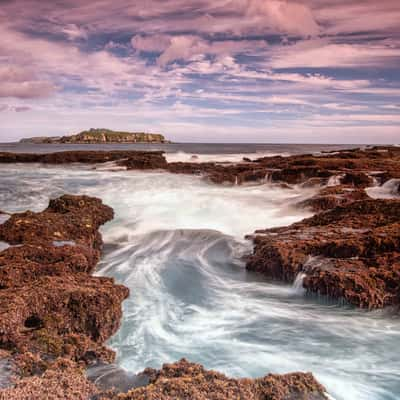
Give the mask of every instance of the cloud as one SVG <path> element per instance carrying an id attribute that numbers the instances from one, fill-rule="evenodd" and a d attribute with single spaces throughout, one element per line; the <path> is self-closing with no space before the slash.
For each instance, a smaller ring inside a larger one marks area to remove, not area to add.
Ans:
<path id="1" fill-rule="evenodd" d="M 225 57 L 229 57 L 232 55 L 239 54 L 253 53 L 260 49 L 265 49 L 268 43 L 264 40 L 229 40 L 207 41 L 197 36 L 189 35 L 184 36 L 175 36 L 169 37 L 169 41 L 167 46 L 163 50 L 157 61 L 160 66 L 164 66 L 174 61 L 178 60 L 191 61 L 194 56 L 205 55 L 211 55 L 218 56 L 217 62 L 221 60 Z"/>
<path id="2" fill-rule="evenodd" d="M 75 24 L 69 24 L 61 28 L 61 32 L 66 35 L 69 40 L 87 39 L 88 35 L 85 29 L 81 27 L 79 27 Z"/>
<path id="3" fill-rule="evenodd" d="M 379 1 L 373 0 L 364 0 L 362 1 L 347 1 L 315 2 L 314 14 L 320 23 L 325 26 L 324 32 L 328 35 L 359 33 L 388 33 L 392 34 L 400 31 L 399 21 L 400 19 L 400 3 L 396 0 L 383 0 Z"/>
<path id="4" fill-rule="evenodd" d="M 331 68 L 370 67 L 383 66 L 391 68 L 397 67 L 400 60 L 400 47 L 382 42 L 374 43 L 352 44 L 332 43 L 327 40 L 321 39 L 301 41 L 295 44 L 279 47 L 272 56 L 272 59 L 270 64 L 272 68 Z"/>
<path id="5" fill-rule="evenodd" d="M 311 36 L 317 35 L 320 31 L 320 28 L 316 20 L 310 7 L 303 3 L 285 0 L 271 0 L 267 1 L 263 0 L 250 0 L 247 7 L 246 16 L 254 19 L 257 26 L 262 30 L 262 26 L 266 26 L 273 31 L 294 35 Z"/>
<path id="6" fill-rule="evenodd" d="M 139 35 L 134 36 L 131 40 L 132 47 L 137 50 L 145 52 L 158 52 L 160 53 L 167 49 L 171 44 L 171 36 L 163 34 L 145 35 Z"/>
<path id="7" fill-rule="evenodd" d="M 55 128 L 61 129 L 90 120 L 94 122 L 105 116 L 123 129 L 125 123 L 158 124 L 181 134 L 188 128 L 199 140 L 203 140 L 201 126 L 222 126 L 218 134 L 248 132 L 244 127 L 252 126 L 261 139 L 266 126 L 281 134 L 281 139 L 318 134 L 317 129 L 338 134 L 333 138 L 339 141 L 339 127 L 349 134 L 348 127 L 370 126 L 379 131 L 382 126 L 390 139 L 398 120 L 386 115 L 396 113 L 400 92 L 400 80 L 395 73 L 400 64 L 400 2 L 392 0 L 373 1 L 339 0 L 328 1 L 312 0 L 138 0 L 130 3 L 125 0 L 97 1 L 67 0 L 52 2 L 29 0 L 10 0 L 2 3 L 0 11 L 0 96 L 10 103 L 2 114 L 2 131 L 4 117 L 8 118 L 8 131 L 23 132 L 18 128 L 43 130 L 51 114 Z M 16 120 L 14 112 L 29 107 L 34 98 L 35 112 L 21 113 Z M 55 115 L 62 121 L 69 120 L 68 125 L 56 124 Z M 186 124 L 193 119 L 198 119 L 195 125 Z"/>
<path id="8" fill-rule="evenodd" d="M 4 104 L 0 104 L 0 112 L 8 111 L 12 111 L 20 113 L 20 112 L 24 112 L 32 110 L 33 109 L 29 106 L 12 106 Z"/>
<path id="9" fill-rule="evenodd" d="M 3 82 L 0 86 L 0 97 L 11 97 L 23 99 L 41 98 L 50 96 L 55 91 L 55 87 L 51 83 L 43 81 L 27 81 L 23 82 Z"/>
<path id="10" fill-rule="evenodd" d="M 37 79 L 33 71 L 28 68 L 12 65 L 4 65 L 0 67 L 0 81 L 2 82 L 0 86 L 0 97 L 11 97 L 25 99 L 40 98 L 47 97 L 54 93 L 56 88 L 51 82 Z"/>

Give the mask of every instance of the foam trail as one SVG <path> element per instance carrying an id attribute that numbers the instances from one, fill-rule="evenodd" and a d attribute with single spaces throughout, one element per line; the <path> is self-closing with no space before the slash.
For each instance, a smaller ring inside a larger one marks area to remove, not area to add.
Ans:
<path id="1" fill-rule="evenodd" d="M 390 179 L 381 186 L 375 186 L 367 188 L 366 191 L 369 196 L 376 199 L 379 198 L 388 199 L 395 198 L 399 198 L 400 194 L 399 189 L 400 183 L 400 179 Z"/>
<path id="2" fill-rule="evenodd" d="M 293 284 L 293 288 L 295 292 L 296 293 L 303 294 L 305 290 L 303 286 L 303 281 L 306 276 L 307 275 L 303 272 L 299 272 L 301 273 L 298 273 Z"/>

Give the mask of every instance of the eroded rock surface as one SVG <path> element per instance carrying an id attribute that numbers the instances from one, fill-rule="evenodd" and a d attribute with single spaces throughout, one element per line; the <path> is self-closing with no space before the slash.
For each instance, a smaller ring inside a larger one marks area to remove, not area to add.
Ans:
<path id="1" fill-rule="evenodd" d="M 327 400 L 323 388 L 310 373 L 294 373 L 282 375 L 270 374 L 260 379 L 234 379 L 217 372 L 204 369 L 201 365 L 182 360 L 172 364 L 165 364 L 161 370 L 148 369 L 143 372 L 150 377 L 150 385 L 135 389 L 118 397 L 119 400 L 182 400 L 186 399 L 199 400 L 241 399 L 252 400 L 287 400 L 291 399 L 306 400 Z"/>
<path id="2" fill-rule="evenodd" d="M 98 400 L 197 400 L 228 400 L 232 399 L 261 400 L 287 400 L 291 399 L 302 400 L 327 400 L 324 387 L 317 382 L 311 373 L 302 373 L 298 372 L 281 375 L 275 374 L 269 374 L 259 379 L 238 379 L 230 378 L 218 372 L 206 369 L 202 365 L 183 360 L 170 364 L 164 364 L 160 370 L 148 368 L 132 378 L 121 373 L 111 373 L 109 378 L 107 373 L 103 380 L 113 379 L 117 384 L 117 389 L 102 391 L 92 398 Z M 133 386 L 133 388 L 123 393 L 119 388 Z"/>
<path id="3" fill-rule="evenodd" d="M 106 361 L 113 361 L 115 354 L 103 344 L 118 329 L 122 314 L 121 303 L 128 295 L 128 289 L 115 283 L 111 278 L 93 277 L 89 275 L 99 260 L 102 243 L 98 228 L 113 217 L 113 210 L 98 199 L 85 196 L 65 195 L 57 199 L 51 200 L 47 209 L 39 213 L 27 212 L 12 214 L 0 227 L 0 240 L 14 245 L 0 252 L 0 351 L 8 352 L 6 357 L 3 353 L 0 361 L 7 360 L 7 365 L 13 365 L 17 375 L 27 378 L 17 382 L 16 387 L 0 393 L 0 398 L 30 399 L 57 398 L 85 399 L 86 388 L 92 388 L 78 367 L 87 364 L 87 356 Z M 60 378 L 59 384 L 73 379 L 83 385 L 81 390 L 71 384 L 64 389 L 56 384 Z M 58 361 L 61 357 L 73 366 L 63 372 Z"/>
<path id="4" fill-rule="evenodd" d="M 261 272 L 272 279 L 293 282 L 300 271 L 306 274 L 303 285 L 307 290 L 336 298 L 343 298 L 353 305 L 370 309 L 388 306 L 399 306 L 400 299 L 400 200 L 377 200 L 368 199 L 353 202 L 316 215 L 287 227 L 257 231 L 254 237 L 255 249 L 247 264 L 249 270 Z"/>

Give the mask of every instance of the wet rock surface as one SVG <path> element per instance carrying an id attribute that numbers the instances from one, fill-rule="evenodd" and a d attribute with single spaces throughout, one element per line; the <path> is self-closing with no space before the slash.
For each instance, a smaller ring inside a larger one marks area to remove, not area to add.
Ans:
<path id="1" fill-rule="evenodd" d="M 45 153 L 41 154 L 35 153 L 20 153 L 0 152 L 0 163 L 33 163 L 56 164 L 79 163 L 87 163 L 91 164 L 98 163 L 102 163 L 120 160 L 127 160 L 127 166 L 134 165 L 137 169 L 142 164 L 147 160 L 148 163 L 159 163 L 161 158 L 165 160 L 162 151 L 61 151 L 63 152 Z"/>
<path id="2" fill-rule="evenodd" d="M 174 399 L 213 400 L 226 399 L 267 400 L 287 400 L 291 399 L 312 400 L 327 400 L 323 388 L 310 373 L 294 373 L 282 375 L 271 374 L 259 379 L 231 379 L 220 373 L 204 369 L 201 365 L 182 360 L 172 364 L 164 364 L 161 370 L 146 369 L 144 373 L 149 376 L 150 382 L 148 386 L 135 389 L 125 394 L 121 394 L 117 399 L 124 400 L 167 400 Z M 100 400 L 108 397 L 99 397 Z"/>
<path id="3" fill-rule="evenodd" d="M 342 185 L 324 187 L 315 195 L 298 203 L 297 202 L 297 206 L 304 208 L 308 208 L 315 212 L 325 211 L 339 206 L 345 206 L 355 201 L 369 199 L 369 197 L 364 189 L 360 189 Z"/>
<path id="4" fill-rule="evenodd" d="M 114 360 L 114 352 L 103 344 L 118 329 L 122 315 L 121 303 L 128 295 L 128 289 L 115 283 L 111 278 L 93 277 L 89 275 L 99 260 L 102 241 L 98 230 L 101 225 L 113 218 L 113 210 L 98 199 L 85 196 L 65 195 L 57 199 L 51 200 L 47 209 L 38 213 L 28 212 L 13 214 L 0 226 L 0 240 L 14 245 L 0 252 L 0 352 L 0 365 L 16 371 L 15 375 L 21 377 L 12 387 L 0 392 L 0 399 L 41 399 L 45 398 L 64 399 L 87 399 L 87 394 L 93 392 L 94 386 L 87 381 L 80 368 L 88 363 L 88 355 L 109 362 Z"/>
<path id="5" fill-rule="evenodd" d="M 254 252 L 246 264 L 249 270 L 261 272 L 270 278 L 292 283 L 300 272 L 304 273 L 303 287 L 309 291 L 336 298 L 342 298 L 353 305 L 369 309 L 380 308 L 387 306 L 400 306 L 400 200 L 376 200 L 368 199 L 358 201 L 323 212 L 287 227 L 257 231 L 253 238 L 255 246 Z"/>

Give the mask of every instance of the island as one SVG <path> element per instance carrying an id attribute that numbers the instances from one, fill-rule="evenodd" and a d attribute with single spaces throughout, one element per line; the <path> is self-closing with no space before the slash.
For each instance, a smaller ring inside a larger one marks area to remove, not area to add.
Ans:
<path id="1" fill-rule="evenodd" d="M 115 131 L 108 129 L 102 129 L 92 128 L 76 134 L 64 136 L 40 137 L 25 138 L 20 140 L 20 143 L 39 144 L 91 144 L 114 143 L 171 143 L 161 134 L 138 132 Z"/>

